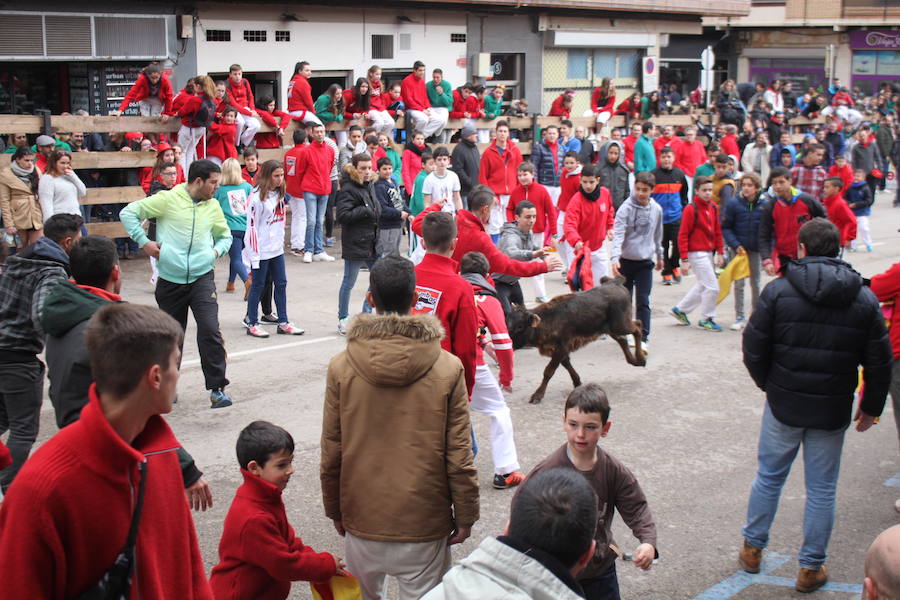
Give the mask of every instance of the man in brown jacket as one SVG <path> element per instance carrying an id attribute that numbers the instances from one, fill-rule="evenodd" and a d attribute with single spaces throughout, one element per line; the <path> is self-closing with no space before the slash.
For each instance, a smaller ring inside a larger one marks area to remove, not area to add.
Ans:
<path id="1" fill-rule="evenodd" d="M 435 316 L 407 316 L 417 299 L 413 264 L 398 256 L 389 256 L 376 261 L 371 270 L 368 300 L 378 313 L 357 315 L 347 333 L 347 349 L 334 357 L 328 368 L 321 446 L 321 481 L 325 510 L 340 535 L 345 536 L 347 568 L 360 580 L 364 600 L 379 600 L 383 597 L 387 575 L 397 577 L 401 600 L 418 599 L 439 583 L 452 562 L 448 546 L 465 541 L 479 515 L 477 473 L 473 464 L 466 383 L 460 360 L 439 346 L 444 331 Z"/>

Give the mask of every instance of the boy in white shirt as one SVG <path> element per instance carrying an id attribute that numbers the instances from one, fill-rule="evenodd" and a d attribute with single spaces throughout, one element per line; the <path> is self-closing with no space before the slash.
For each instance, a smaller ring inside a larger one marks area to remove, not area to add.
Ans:
<path id="1" fill-rule="evenodd" d="M 462 204 L 460 192 L 461 188 L 457 174 L 448 169 L 450 160 L 450 154 L 446 147 L 440 146 L 434 150 L 433 155 L 435 162 L 435 170 L 427 176 L 423 183 L 424 203 L 426 207 L 435 202 L 446 199 L 442 210 L 453 214 L 462 209 Z"/>

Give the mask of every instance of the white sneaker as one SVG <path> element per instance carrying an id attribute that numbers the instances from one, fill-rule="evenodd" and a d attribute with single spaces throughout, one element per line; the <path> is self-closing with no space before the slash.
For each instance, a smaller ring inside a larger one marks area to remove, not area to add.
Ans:
<path id="1" fill-rule="evenodd" d="M 733 331 L 739 331 L 743 329 L 747 321 L 742 317 L 734 319 L 736 320 L 731 324 L 730 329 Z"/>
<path id="2" fill-rule="evenodd" d="M 313 255 L 312 252 L 305 252 L 302 261 L 304 263 L 311 263 L 313 259 Z"/>
<path id="3" fill-rule="evenodd" d="M 650 341 L 646 340 L 641 342 L 641 349 L 644 354 L 647 355 L 649 354 L 649 342 Z"/>
<path id="4" fill-rule="evenodd" d="M 312 260 L 318 262 L 331 262 L 336 261 L 334 257 L 329 255 L 323 251 L 323 252 L 314 255 Z"/>
<path id="5" fill-rule="evenodd" d="M 337 330 L 342 335 L 346 335 L 349 321 L 349 317 L 344 317 L 346 318 L 339 319 Z"/>

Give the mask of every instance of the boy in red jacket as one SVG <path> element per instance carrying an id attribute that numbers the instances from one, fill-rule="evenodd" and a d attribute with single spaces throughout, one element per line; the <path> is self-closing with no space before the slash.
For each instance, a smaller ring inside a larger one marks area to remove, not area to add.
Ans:
<path id="1" fill-rule="evenodd" d="M 845 193 L 848 188 L 853 184 L 853 179 L 854 173 L 853 169 L 848 163 L 845 155 L 842 154 L 835 157 L 835 162 L 829 169 L 827 175 L 830 177 L 839 177 L 842 181 L 841 194 Z"/>
<path id="2" fill-rule="evenodd" d="M 238 64 L 231 64 L 229 71 L 229 77 L 226 82 L 226 97 L 229 104 L 237 110 L 236 121 L 238 128 L 238 138 L 245 147 L 252 144 L 256 135 L 260 128 L 259 115 L 255 108 L 255 101 L 250 82 L 242 77 L 242 67 Z"/>
<path id="3" fill-rule="evenodd" d="M 461 277 L 473 287 L 478 318 L 479 335 L 477 348 L 475 383 L 471 396 L 470 410 L 491 416 L 491 444 L 494 473 L 492 485 L 495 489 L 506 489 L 519 485 L 526 477 L 520 472 L 510 412 L 501 390 L 510 392 L 513 375 L 513 347 L 507 328 L 504 312 L 494 287 L 488 279 L 489 263 L 485 256 L 478 252 L 470 252 L 463 256 L 460 266 Z M 500 367 L 500 385 L 484 361 L 484 353 L 494 356 Z"/>
<path id="4" fill-rule="evenodd" d="M 564 222 L 564 233 L 566 242 L 570 245 L 575 257 L 585 245 L 590 249 L 592 274 L 595 285 L 599 285 L 602 277 L 608 275 L 610 271 L 607 254 L 602 245 L 608 240 L 612 240 L 615 211 L 607 188 L 600 186 L 599 168 L 595 165 L 587 165 L 582 168 L 580 190 L 571 199 L 568 205 Z"/>
<path id="5" fill-rule="evenodd" d="M 723 239 L 718 208 L 712 200 L 713 192 L 713 182 L 709 177 L 700 176 L 694 182 L 696 193 L 693 203 L 684 207 L 678 241 L 682 258 L 682 267 L 684 274 L 693 266 L 697 282 L 670 312 L 683 326 L 691 325 L 687 314 L 700 306 L 702 319 L 698 323 L 699 327 L 712 332 L 722 332 L 721 327 L 714 320 L 719 290 L 715 267 L 723 267 Z"/>
<path id="6" fill-rule="evenodd" d="M 563 263 L 563 273 L 567 272 L 571 256 L 571 250 L 562 235 L 566 211 L 571 198 L 579 191 L 581 184 L 581 176 L 582 166 L 580 162 L 578 152 L 570 151 L 565 154 L 563 161 L 563 170 L 560 180 L 560 194 L 557 204 L 557 246 L 560 258 Z"/>
<path id="7" fill-rule="evenodd" d="M 236 451 L 244 482 L 238 489 L 227 515 L 219 547 L 219 562 L 212 570 L 210 582 L 216 600 L 238 600 L 249 598 L 272 600 L 283 600 L 288 597 L 292 581 L 325 582 L 333 576 L 345 574 L 342 560 L 326 552 L 317 553 L 297 536 L 287 519 L 282 494 L 293 472 L 294 439 L 287 431 L 266 421 L 254 421 L 242 430 L 237 440 Z"/>
<path id="8" fill-rule="evenodd" d="M 206 148 L 207 154 L 207 158 L 220 166 L 228 158 L 237 158 L 236 140 L 238 128 L 236 121 L 237 111 L 232 107 L 226 107 L 222 113 L 221 122 L 217 123 L 215 122 L 210 125 L 209 129 L 212 133 L 208 136 Z"/>
<path id="9" fill-rule="evenodd" d="M 555 238 L 557 231 L 557 214 L 551 198 L 545 187 L 535 181 L 535 168 L 532 162 L 526 161 L 520 164 L 517 169 L 517 177 L 519 184 L 511 195 L 506 211 L 506 222 L 516 221 L 516 214 L 515 209 L 519 202 L 528 201 L 534 204 L 537 213 L 535 222 L 532 228 L 532 240 L 537 247 L 556 246 Z M 546 286 L 543 275 L 538 275 L 531 278 L 537 302 L 547 302 Z"/>
<path id="10" fill-rule="evenodd" d="M 857 219 L 841 193 L 843 182 L 840 177 L 830 177 L 825 180 L 823 188 L 824 201 L 827 217 L 838 229 L 840 233 L 840 244 L 843 249 L 849 250 L 852 241 L 856 239 L 857 231 Z"/>
<path id="11" fill-rule="evenodd" d="M 291 220 L 290 253 L 300 258 L 304 256 L 307 223 L 306 206 L 303 194 L 302 180 L 304 172 L 299 169 L 303 154 L 307 149 L 307 135 L 305 129 L 295 129 L 292 135 L 293 147 L 284 154 L 286 194 L 290 197 L 289 203 L 291 210 Z"/>

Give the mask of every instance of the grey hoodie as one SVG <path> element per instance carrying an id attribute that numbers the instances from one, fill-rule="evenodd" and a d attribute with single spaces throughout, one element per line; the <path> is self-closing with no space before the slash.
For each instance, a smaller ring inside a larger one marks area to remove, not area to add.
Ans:
<path id="1" fill-rule="evenodd" d="M 500 238 L 497 245 L 499 250 L 514 260 L 525 261 L 531 261 L 533 258 L 533 252 L 541 248 L 533 243 L 531 234 L 520 230 L 515 222 L 510 222 L 503 225 L 500 232 Z M 514 285 L 519 279 L 519 277 L 507 274 L 495 273 L 491 277 L 496 281 Z"/>
<path id="2" fill-rule="evenodd" d="M 651 199 L 647 206 L 640 206 L 632 195 L 621 206 L 615 214 L 614 233 L 611 255 L 611 264 L 617 264 L 620 258 L 631 260 L 656 260 L 663 257 L 662 240 L 662 209 L 658 203 Z"/>

